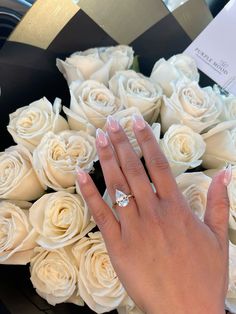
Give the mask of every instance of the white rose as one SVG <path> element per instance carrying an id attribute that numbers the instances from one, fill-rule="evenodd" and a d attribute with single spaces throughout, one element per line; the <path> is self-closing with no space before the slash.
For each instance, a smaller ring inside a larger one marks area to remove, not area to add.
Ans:
<path id="1" fill-rule="evenodd" d="M 213 89 L 219 96 L 220 97 L 221 97 L 223 104 L 222 112 L 219 118 L 221 122 L 227 121 L 234 120 L 236 119 L 236 97 L 232 94 L 228 94 L 226 95 L 221 93 L 221 91 L 217 85 L 214 85 Z"/>
<path id="2" fill-rule="evenodd" d="M 44 190 L 38 179 L 36 174 L 32 166 L 32 157 L 30 153 L 24 146 L 20 145 L 10 147 L 3 152 L 0 153 L 0 198 L 4 199 L 21 200 L 29 201 L 34 200 L 40 197 L 44 192 Z"/>
<path id="3" fill-rule="evenodd" d="M 171 96 L 173 92 L 173 84 L 174 84 L 179 80 L 183 78 L 183 75 L 179 72 L 177 68 L 163 58 L 160 58 L 155 64 L 153 68 L 150 76 L 151 80 L 159 85 L 160 85 L 163 90 L 163 93 L 168 96 Z"/>
<path id="4" fill-rule="evenodd" d="M 94 233 L 89 233 L 88 236 L 83 238 L 72 247 L 72 252 L 78 264 L 79 273 L 78 278 L 79 293 L 85 302 L 91 309 L 97 313 L 101 313 L 108 312 L 122 305 L 126 301 L 128 297 L 112 266 L 110 259 L 100 232 L 96 232 Z"/>
<path id="5" fill-rule="evenodd" d="M 134 53 L 132 48 L 128 46 L 122 45 L 112 47 L 106 47 L 94 48 L 83 51 L 73 53 L 70 57 L 65 59 L 65 61 L 58 59 L 56 63 L 59 70 L 63 74 L 69 85 L 74 81 L 78 80 L 83 81 L 90 79 L 95 80 L 102 83 L 107 84 L 110 78 L 114 75 L 116 71 L 128 69 L 133 63 L 133 55 Z"/>
<path id="6" fill-rule="evenodd" d="M 206 149 L 204 154 L 202 158 L 203 160 L 203 167 L 207 169 L 213 169 L 222 168 L 228 163 L 236 165 L 236 120 L 231 120 L 233 121 L 228 121 L 220 123 L 202 136 L 206 144 Z"/>
<path id="7" fill-rule="evenodd" d="M 114 94 L 115 95 L 120 98 L 122 104 L 127 108 L 133 107 L 137 107 L 143 116 L 146 121 L 151 124 L 157 120 L 160 110 L 162 95 L 162 89 L 156 84 L 155 84 L 149 79 L 141 74 L 131 70 L 117 72 L 109 82 L 109 87 Z"/>
<path id="8" fill-rule="evenodd" d="M 176 176 L 184 172 L 188 169 L 194 168 L 200 165 L 202 161 L 200 159 L 203 154 L 205 150 L 205 144 L 201 136 L 190 128 L 186 126 L 182 125 L 172 125 L 164 135 L 164 136 L 160 141 L 160 146 L 166 157 L 167 158 L 174 176 Z"/>
<path id="9" fill-rule="evenodd" d="M 212 178 L 217 174 L 219 174 L 217 173 L 221 170 L 219 169 L 210 169 L 202 171 L 205 173 L 203 174 L 205 174 L 211 178 Z"/>
<path id="10" fill-rule="evenodd" d="M 14 113 L 10 114 L 10 120 L 9 125 L 6 127 L 16 143 L 21 143 L 22 144 L 32 152 L 40 142 L 44 134 L 49 131 L 58 132 L 69 128 L 68 124 L 64 118 L 59 114 L 61 110 L 61 100 L 57 98 L 56 99 L 53 106 L 45 97 L 32 103 L 28 106 L 22 107 L 16 110 Z"/>
<path id="11" fill-rule="evenodd" d="M 55 190 L 66 190 L 71 193 L 73 193 L 75 189 L 75 175 L 76 165 L 88 172 L 92 170 L 94 162 L 98 160 L 95 145 L 95 138 L 82 131 L 75 131 L 67 130 L 56 134 L 49 132 L 44 136 L 41 142 L 34 151 L 33 156 L 33 164 L 35 169 L 42 184 Z"/>
<path id="12" fill-rule="evenodd" d="M 178 54 L 173 56 L 167 61 L 172 65 L 176 67 L 178 71 L 179 71 L 190 80 L 193 81 L 199 82 L 200 75 L 199 74 L 195 60 L 189 56 L 185 54 Z"/>
<path id="13" fill-rule="evenodd" d="M 88 80 L 81 84 L 77 81 L 78 82 L 73 82 L 70 86 L 70 92 L 71 98 L 70 109 L 66 107 L 62 107 L 67 116 L 69 124 L 71 129 L 76 130 L 81 130 L 85 131 L 90 134 L 95 134 L 96 128 L 103 128 L 106 122 L 107 116 L 115 113 L 123 108 L 120 102 L 107 87 L 103 84 L 92 80 Z"/>
<path id="14" fill-rule="evenodd" d="M 133 129 L 133 124 L 132 115 L 135 114 L 139 115 L 141 114 L 137 107 L 131 107 L 130 108 L 120 111 L 113 115 L 113 116 L 120 124 L 124 130 L 134 150 L 140 158 L 142 154 L 142 153 L 139 145 L 136 139 Z"/>
<path id="15" fill-rule="evenodd" d="M 222 115 L 220 117 L 221 121 L 225 121 L 234 120 L 236 119 L 236 97 L 234 95 L 230 95 L 227 97 L 222 97 L 223 101 L 223 108 Z"/>
<path id="16" fill-rule="evenodd" d="M 176 180 L 178 187 L 183 194 L 188 204 L 191 209 L 196 215 L 200 219 L 203 221 L 207 202 L 207 195 L 209 187 L 211 182 L 211 178 L 206 175 L 202 172 L 194 172 L 192 173 L 184 173 L 180 175 L 176 178 Z"/>
<path id="17" fill-rule="evenodd" d="M 36 233 L 32 229 L 29 223 L 28 214 L 28 210 L 32 203 L 21 201 L 5 201 L 1 200 L 0 203 L 0 264 L 12 264 L 25 265 L 29 262 L 32 255 L 33 248 L 36 246 L 35 238 L 36 240 Z"/>
<path id="18" fill-rule="evenodd" d="M 232 313 L 236 313 L 236 247 L 230 240 L 229 242 L 229 281 L 228 290 L 225 302 L 227 310 L 228 310 Z"/>
<path id="19" fill-rule="evenodd" d="M 152 129 L 152 131 L 158 143 L 159 143 L 160 139 L 161 131 L 161 127 L 160 123 L 153 123 L 151 127 Z"/>
<path id="20" fill-rule="evenodd" d="M 83 302 L 77 293 L 77 288 L 78 272 L 76 267 L 73 263 L 73 259 L 69 252 L 62 248 L 57 250 L 52 251 L 48 251 L 42 248 L 38 247 L 35 250 L 35 255 L 32 259 L 30 265 L 31 281 L 38 294 L 48 302 L 49 304 L 54 305 L 65 302 L 70 302 L 79 305 L 83 305 Z"/>
<path id="21" fill-rule="evenodd" d="M 172 124 L 179 123 L 186 125 L 190 127 L 196 132 L 200 133 L 205 129 L 219 122 L 218 118 L 221 113 L 222 109 L 222 102 L 219 96 L 215 93 L 211 87 L 200 88 L 197 82 L 189 82 L 185 80 L 178 82 L 174 87 L 174 92 L 170 98 L 163 96 L 163 104 L 161 108 L 161 122 L 164 133 Z"/>
<path id="22" fill-rule="evenodd" d="M 47 194 L 36 201 L 30 209 L 29 219 L 34 229 L 38 234 L 36 241 L 41 247 L 48 249 L 53 249 L 63 247 L 71 244 L 77 241 L 86 235 L 90 231 L 92 230 L 95 225 L 91 220 L 91 216 L 87 205 L 80 194 L 72 194 L 62 191 L 53 193 Z"/>

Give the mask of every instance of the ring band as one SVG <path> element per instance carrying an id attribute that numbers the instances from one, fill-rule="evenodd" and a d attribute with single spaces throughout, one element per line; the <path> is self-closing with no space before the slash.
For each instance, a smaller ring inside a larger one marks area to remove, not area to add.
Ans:
<path id="1" fill-rule="evenodd" d="M 133 194 L 128 194 L 128 195 L 123 192 L 119 190 L 116 190 L 115 197 L 116 195 L 116 200 L 114 204 L 113 202 L 113 206 L 116 206 L 117 205 L 121 207 L 126 207 L 129 203 L 129 199 L 135 196 L 131 195 Z"/>

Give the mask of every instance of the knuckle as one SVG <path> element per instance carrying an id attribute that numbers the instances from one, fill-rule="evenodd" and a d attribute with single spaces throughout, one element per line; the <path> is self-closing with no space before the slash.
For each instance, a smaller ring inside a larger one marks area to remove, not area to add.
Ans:
<path id="1" fill-rule="evenodd" d="M 116 144 L 121 144 L 126 142 L 127 140 L 127 139 L 124 133 L 120 132 L 118 132 L 114 135 L 116 136 L 113 136 L 112 141 L 113 142 Z"/>
<path id="2" fill-rule="evenodd" d="M 95 211 L 95 213 L 93 213 L 94 219 L 97 224 L 101 229 L 108 228 L 110 224 L 109 216 L 108 216 L 104 210 L 100 209 L 100 210 Z"/>
<path id="3" fill-rule="evenodd" d="M 144 145 L 153 144 L 153 135 L 149 133 L 146 129 L 145 131 L 142 135 L 142 139 L 140 140 L 142 140 L 142 144 Z"/>
<path id="4" fill-rule="evenodd" d="M 143 175 L 144 171 L 143 165 L 139 159 L 135 160 L 131 159 L 128 159 L 125 163 L 124 168 L 125 172 L 130 175 L 137 176 Z"/>
<path id="5" fill-rule="evenodd" d="M 123 191 L 125 193 L 130 193 L 130 190 L 129 190 L 127 185 L 122 183 L 115 183 L 111 184 L 111 186 L 113 193 L 117 190 Z"/>
<path id="6" fill-rule="evenodd" d="M 228 196 L 227 193 L 226 193 L 222 195 L 221 193 L 220 197 L 216 198 L 216 197 L 215 193 L 208 193 L 208 203 L 217 208 L 219 212 L 220 211 L 224 211 L 230 207 L 230 201 Z"/>
<path id="7" fill-rule="evenodd" d="M 94 196 L 94 189 L 89 185 L 82 187 L 82 191 L 81 191 L 85 199 L 88 200 L 92 199 Z"/>
<path id="8" fill-rule="evenodd" d="M 166 171 L 170 169 L 169 163 L 168 162 L 164 156 L 153 156 L 151 157 L 150 157 L 148 161 L 148 165 L 152 168 L 153 168 L 157 169 L 156 168 L 160 171 L 160 170 L 162 171 Z"/>
<path id="9" fill-rule="evenodd" d="M 157 234 L 160 241 L 163 242 L 165 241 L 165 233 L 168 227 L 167 220 L 162 214 L 158 214 L 157 212 L 152 212 L 151 216 L 149 217 L 151 218 L 147 226 L 148 229 L 152 228 L 153 232 L 155 232 L 155 234 Z"/>
<path id="10" fill-rule="evenodd" d="M 229 201 L 226 197 L 225 199 L 221 199 L 218 203 L 217 206 L 217 210 L 220 212 L 225 212 L 227 208 L 228 210 L 230 206 Z"/>
<path id="11" fill-rule="evenodd" d="M 222 200 L 222 204 L 225 206 L 223 207 L 228 209 L 230 206 L 230 201 L 227 193 L 223 196 Z"/>
<path id="12" fill-rule="evenodd" d="M 173 223 L 172 222 L 176 225 L 177 221 L 179 225 L 183 226 L 187 226 L 192 219 L 193 215 L 194 215 L 190 209 L 181 197 L 177 196 L 172 199 L 163 199 L 162 202 L 162 208 L 161 215 L 164 220 L 169 221 L 169 223 Z"/>
<path id="13" fill-rule="evenodd" d="M 155 226 L 155 228 L 161 228 L 163 225 L 164 220 L 162 215 L 155 210 L 151 210 L 150 213 L 152 224 L 156 225 Z"/>
<path id="14" fill-rule="evenodd" d="M 100 161 L 109 161 L 113 158 L 113 154 L 111 150 L 109 149 L 103 149 L 100 153 L 99 155 Z"/>
<path id="15" fill-rule="evenodd" d="M 184 226 L 189 226 L 192 221 L 193 221 L 193 217 L 196 217 L 194 216 L 195 214 L 191 211 L 192 210 L 186 207 L 182 207 L 184 208 L 180 208 L 179 212 L 178 210 L 178 215 L 180 220 Z"/>

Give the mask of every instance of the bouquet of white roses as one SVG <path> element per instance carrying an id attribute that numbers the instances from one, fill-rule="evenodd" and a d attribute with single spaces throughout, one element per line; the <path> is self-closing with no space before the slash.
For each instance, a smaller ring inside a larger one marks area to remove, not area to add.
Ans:
<path id="1" fill-rule="evenodd" d="M 65 60 L 57 59 L 56 63 L 58 68 L 67 80 L 70 94 L 70 105 L 62 107 L 60 99 L 56 98 L 52 105 L 45 97 L 11 113 L 7 128 L 16 144 L 0 153 L 0 263 L 9 264 L 30 264 L 31 280 L 38 294 L 53 305 L 64 302 L 69 302 L 82 306 L 85 302 L 95 313 L 102 313 L 117 309 L 119 313 L 141 313 L 127 294 L 115 273 L 110 261 L 101 233 L 97 231 L 89 210 L 76 184 L 76 168 L 79 167 L 90 173 L 98 171 L 97 155 L 95 145 L 95 134 L 97 128 L 105 129 L 107 116 L 111 115 L 118 120 L 125 131 L 136 153 L 141 157 L 141 151 L 133 133 L 131 117 L 133 113 L 140 114 L 151 126 L 158 142 L 168 160 L 179 187 L 195 214 L 203 220 L 208 190 L 211 180 L 210 175 L 229 164 L 236 165 L 236 99 L 233 95 L 222 95 L 217 87 L 199 87 L 199 75 L 195 62 L 186 55 L 177 55 L 167 60 L 159 59 L 154 66 L 150 77 L 143 76 L 134 66 L 134 50 L 126 45 L 106 48 L 96 48 L 74 53 Z M 226 306 L 236 314 L 236 246 L 230 241 L 230 257 L 229 288 Z M 236 230 L 236 166 L 233 169 L 233 179 L 228 189 L 230 201 L 230 230 Z M 105 191 L 104 200 L 110 202 Z"/>

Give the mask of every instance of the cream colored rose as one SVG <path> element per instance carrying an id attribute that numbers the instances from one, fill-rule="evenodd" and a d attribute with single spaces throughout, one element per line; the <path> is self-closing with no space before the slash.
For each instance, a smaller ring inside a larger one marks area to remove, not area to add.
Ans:
<path id="1" fill-rule="evenodd" d="M 219 122 L 219 117 L 221 113 L 222 109 L 222 102 L 219 96 L 213 91 L 211 87 L 200 88 L 197 82 L 182 80 L 177 83 L 174 87 L 174 92 L 170 98 L 163 96 L 163 104 L 161 108 L 161 120 L 162 128 L 164 132 L 173 124 L 180 123 L 186 125 L 190 127 L 196 132 L 200 133 L 207 128 L 212 126 Z"/>
<path id="2" fill-rule="evenodd" d="M 30 221 L 34 229 L 38 235 L 36 242 L 42 247 L 48 249 L 55 249 L 69 245 L 79 240 L 95 227 L 95 223 L 91 222 L 91 217 L 87 205 L 80 194 L 72 194 L 62 191 L 46 194 L 36 201 L 30 209 Z"/>
<path id="3" fill-rule="evenodd" d="M 78 264 L 79 273 L 78 278 L 79 294 L 88 306 L 97 313 L 109 312 L 126 303 L 128 297 L 112 266 L 103 240 L 100 232 L 96 232 L 94 233 L 89 233 L 87 238 L 85 237 L 75 244 L 72 249 L 72 252 Z"/>
<path id="4" fill-rule="evenodd" d="M 78 82 L 73 82 L 70 86 L 70 92 L 71 98 L 70 109 L 66 107 L 62 107 L 67 116 L 69 124 L 71 129 L 76 130 L 81 130 L 85 131 L 90 134 L 95 134 L 96 128 L 103 128 L 106 122 L 107 115 L 112 115 L 123 108 L 119 100 L 113 94 L 105 85 L 93 80 L 88 80 L 81 84 L 77 81 Z"/>
<path id="5" fill-rule="evenodd" d="M 236 118 L 236 97 L 234 95 L 230 95 L 227 97 L 222 97 L 223 101 L 223 109 L 221 117 L 220 115 L 220 120 L 222 121 L 226 121 L 235 120 Z"/>
<path id="6" fill-rule="evenodd" d="M 228 290 L 225 302 L 227 310 L 228 310 L 232 313 L 236 313 L 236 245 L 229 241 L 229 281 Z"/>
<path id="7" fill-rule="evenodd" d="M 16 143 L 20 143 L 22 144 L 32 152 L 40 142 L 44 134 L 49 131 L 58 132 L 69 128 L 68 124 L 64 118 L 59 114 L 61 110 L 61 100 L 57 98 L 56 99 L 53 106 L 45 97 L 32 103 L 28 106 L 22 107 L 16 110 L 14 113 L 10 114 L 10 120 L 9 125 L 6 127 Z"/>
<path id="8" fill-rule="evenodd" d="M 152 70 L 150 78 L 154 82 L 161 86 L 163 93 L 169 97 L 172 95 L 173 91 L 173 85 L 178 81 L 184 77 L 178 69 L 170 63 L 163 58 L 160 58 L 155 64 Z"/>
<path id="9" fill-rule="evenodd" d="M 209 187 L 211 182 L 211 178 L 207 176 L 202 172 L 195 172 L 191 173 L 184 173 L 180 175 L 176 178 L 176 180 L 178 187 L 183 194 L 189 206 L 196 215 L 197 217 L 203 221 L 207 202 L 207 195 Z"/>
<path id="10" fill-rule="evenodd" d="M 135 114 L 139 115 L 141 114 L 137 107 L 131 107 L 130 108 L 120 111 L 113 115 L 114 118 L 119 121 L 120 124 L 124 130 L 134 150 L 137 154 L 140 158 L 142 154 L 142 153 L 135 136 L 133 129 L 133 124 L 132 115 Z"/>
<path id="11" fill-rule="evenodd" d="M 167 158 L 174 176 L 176 176 L 184 172 L 188 169 L 194 168 L 200 165 L 202 161 L 201 158 L 205 150 L 205 145 L 204 141 L 201 136 L 190 128 L 186 126 L 182 125 L 172 125 L 164 135 L 164 137 L 160 141 L 160 146 L 166 157 Z"/>
<path id="12" fill-rule="evenodd" d="M 109 82 L 109 88 L 116 96 L 120 98 L 122 104 L 127 108 L 133 107 L 137 107 L 143 116 L 146 121 L 151 124 L 157 120 L 160 110 L 162 95 L 162 89 L 156 84 L 155 84 L 149 79 L 141 74 L 131 70 L 117 72 Z"/>
<path id="13" fill-rule="evenodd" d="M 80 297 L 77 293 L 77 289 L 78 271 L 68 250 L 62 248 L 57 250 L 49 251 L 39 247 L 35 248 L 35 255 L 32 259 L 30 265 L 31 281 L 38 294 L 47 301 L 50 305 L 55 305 L 59 303 L 68 302 L 73 303 L 79 305 L 83 305 L 83 302 Z"/>
<path id="14" fill-rule="evenodd" d="M 9 201 L 1 200 L 0 203 L 0 264 L 12 264 L 25 265 L 29 262 L 33 252 L 33 249 L 36 245 L 35 238 L 36 240 L 36 233 L 33 231 L 28 218 L 28 210 L 32 204 L 24 201 Z"/>
<path id="15" fill-rule="evenodd" d="M 151 127 L 152 129 L 152 131 L 158 143 L 159 143 L 160 139 L 161 131 L 161 127 L 160 123 L 153 123 Z"/>
<path id="16" fill-rule="evenodd" d="M 71 193 L 73 193 L 75 189 L 75 175 L 76 165 L 88 172 L 92 170 L 94 162 L 98 160 L 95 145 L 95 138 L 82 131 L 75 131 L 67 130 L 56 134 L 49 132 L 44 136 L 41 142 L 34 151 L 33 156 L 33 164 L 35 169 L 42 184 L 55 190 L 66 190 Z"/>
<path id="17" fill-rule="evenodd" d="M 162 58 L 157 61 L 154 66 L 150 77 L 153 81 L 161 86 L 165 95 L 170 97 L 175 90 L 174 86 L 180 81 L 186 78 L 186 79 L 190 81 L 194 81 L 199 82 L 199 75 L 195 61 L 187 55 L 182 54 L 178 54 L 173 56 L 168 60 Z"/>
<path id="18" fill-rule="evenodd" d="M 222 101 L 223 105 L 222 112 L 219 118 L 221 122 L 227 121 L 234 120 L 236 119 L 236 97 L 232 94 L 227 94 L 229 95 L 222 94 L 220 89 L 219 89 L 218 85 L 214 85 L 213 87 L 214 91 L 218 94 Z"/>
<path id="19" fill-rule="evenodd" d="M 24 146 L 20 145 L 10 147 L 3 152 L 0 153 L 0 198 L 4 199 L 21 200 L 29 201 L 34 200 L 40 197 L 44 192 L 44 190 L 38 179 L 36 174 L 32 166 L 32 157 L 30 153 Z"/>
<path id="20" fill-rule="evenodd" d="M 207 169 L 222 168 L 228 163 L 236 165 L 236 120 L 231 120 L 233 121 L 228 121 L 220 123 L 215 127 L 206 133 L 202 135 L 204 140 L 206 144 L 206 149 L 202 159 L 203 159 L 203 167 Z"/>
<path id="21" fill-rule="evenodd" d="M 199 74 L 195 60 L 189 56 L 185 54 L 179 54 L 172 56 L 168 61 L 171 65 L 175 66 L 176 69 L 180 72 L 186 77 L 190 80 L 193 81 L 199 82 L 200 75 Z"/>
<path id="22" fill-rule="evenodd" d="M 63 74 L 69 85 L 74 81 L 78 80 L 83 81 L 90 79 L 95 80 L 102 83 L 107 84 L 110 78 L 114 75 L 116 71 L 129 69 L 133 63 L 133 57 L 134 53 L 132 48 L 128 46 L 123 45 L 119 45 L 114 47 L 106 47 L 94 48 L 83 51 L 73 53 L 70 57 L 65 59 L 65 61 L 58 59 L 56 63 L 59 70 Z"/>

